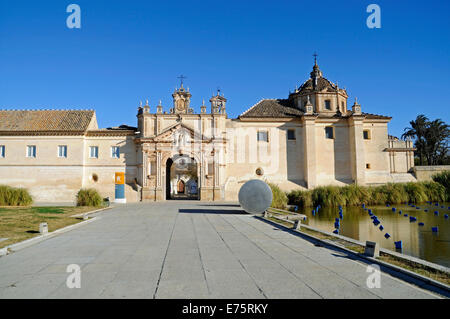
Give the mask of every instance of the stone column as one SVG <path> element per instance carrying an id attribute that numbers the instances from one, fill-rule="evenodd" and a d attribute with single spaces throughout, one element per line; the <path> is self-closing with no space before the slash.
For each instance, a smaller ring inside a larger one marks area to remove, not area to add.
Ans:
<path id="1" fill-rule="evenodd" d="M 361 185 L 365 185 L 365 164 L 365 153 L 363 135 L 363 127 L 364 115 L 352 115 L 349 119 L 349 132 L 351 151 L 351 158 L 352 178 L 356 184 Z"/>

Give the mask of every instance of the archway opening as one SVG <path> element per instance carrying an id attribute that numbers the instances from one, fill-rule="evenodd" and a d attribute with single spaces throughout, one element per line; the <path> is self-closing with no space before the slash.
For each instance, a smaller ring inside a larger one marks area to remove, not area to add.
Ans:
<path id="1" fill-rule="evenodd" d="M 194 158 L 184 155 L 176 155 L 168 160 L 166 166 L 166 200 L 172 200 L 180 199 L 185 200 L 199 200 L 199 188 L 197 164 Z"/>

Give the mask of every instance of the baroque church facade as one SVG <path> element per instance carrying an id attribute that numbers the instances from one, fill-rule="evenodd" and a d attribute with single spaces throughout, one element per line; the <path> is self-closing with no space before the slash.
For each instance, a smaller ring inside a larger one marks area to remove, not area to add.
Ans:
<path id="1" fill-rule="evenodd" d="M 343 185 L 352 184 L 369 185 L 416 180 L 411 173 L 414 149 L 410 141 L 401 141 L 388 135 L 390 117 L 363 112 L 360 104 L 356 101 L 349 107 L 347 91 L 325 78 L 316 61 L 309 78 L 297 89 L 285 98 L 261 100 L 234 119 L 228 118 L 226 109 L 227 99 L 219 92 L 210 98 L 208 107 L 203 102 L 198 113 L 190 105 L 191 93 L 182 84 L 172 94 L 173 106 L 167 111 L 161 103 L 151 108 L 148 102 L 139 106 L 137 113 L 137 127 L 125 126 L 103 129 L 98 128 L 95 110 L 0 110 L 0 184 L 27 188 L 37 202 L 72 202 L 80 188 L 96 188 L 102 196 L 114 199 L 115 172 L 125 172 L 125 193 L 127 202 L 178 199 L 195 199 L 211 201 L 235 201 L 241 186 L 248 180 L 257 178 L 276 184 L 286 191 L 294 189 L 309 189 L 323 185 Z"/>

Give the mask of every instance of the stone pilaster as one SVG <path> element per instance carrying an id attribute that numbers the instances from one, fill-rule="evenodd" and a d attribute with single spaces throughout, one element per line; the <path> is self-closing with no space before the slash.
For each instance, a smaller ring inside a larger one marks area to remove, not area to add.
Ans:
<path id="1" fill-rule="evenodd" d="M 349 134 L 351 154 L 350 159 L 351 157 L 352 178 L 355 183 L 359 185 L 365 185 L 365 172 L 366 170 L 364 142 L 363 137 L 363 126 L 364 116 L 355 114 L 349 118 Z"/>
<path id="2" fill-rule="evenodd" d="M 304 147 L 304 167 L 306 187 L 310 189 L 314 188 L 317 184 L 316 176 L 317 174 L 316 144 L 315 131 L 315 123 L 316 115 L 303 115 L 303 134 L 304 139 L 303 143 Z"/>

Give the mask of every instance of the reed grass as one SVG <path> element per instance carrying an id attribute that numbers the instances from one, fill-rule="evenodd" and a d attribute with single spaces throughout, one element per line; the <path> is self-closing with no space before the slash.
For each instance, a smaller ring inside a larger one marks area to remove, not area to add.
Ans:
<path id="1" fill-rule="evenodd" d="M 434 181 L 429 182 L 391 183 L 378 186 L 366 186 L 350 185 L 342 187 L 336 186 L 323 186 L 317 187 L 311 190 L 294 190 L 287 194 L 288 202 L 291 205 L 296 205 L 300 207 L 315 207 L 319 205 L 323 207 L 352 206 L 356 206 L 364 204 L 369 205 L 379 205 L 409 203 L 422 203 L 427 201 L 440 202 L 448 200 L 448 192 L 443 185 Z"/>

